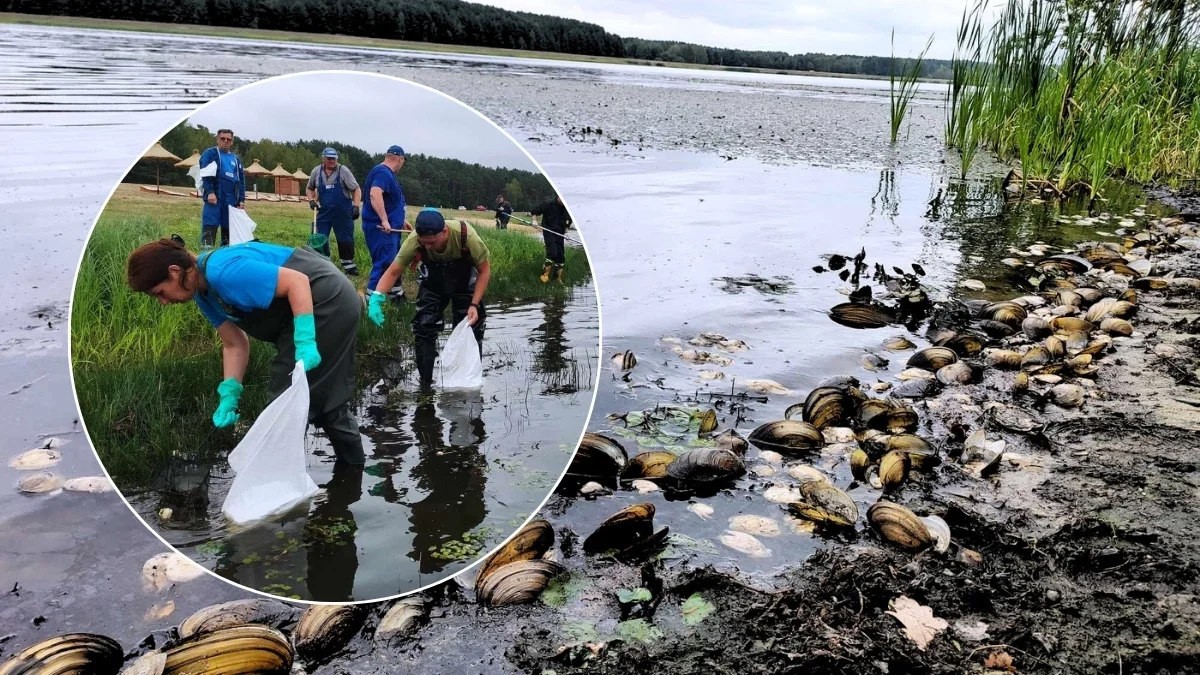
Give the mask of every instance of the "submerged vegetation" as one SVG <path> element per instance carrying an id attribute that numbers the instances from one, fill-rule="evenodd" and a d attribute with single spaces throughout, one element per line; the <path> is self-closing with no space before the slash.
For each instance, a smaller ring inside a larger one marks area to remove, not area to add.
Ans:
<path id="1" fill-rule="evenodd" d="M 986 4 L 978 0 L 964 11 L 952 65 L 952 79 L 946 95 L 946 143 L 960 151 L 964 176 L 978 147 L 991 151 L 1004 160 L 1019 160 L 1024 181 L 1057 196 L 1078 192 L 1095 196 L 1103 179 L 1114 177 L 1143 182 L 1163 181 L 1171 183 L 1194 178 L 1200 168 L 1200 48 L 1196 9 L 1181 0 L 1145 3 L 1125 0 L 1110 2 L 1066 2 L 1051 0 L 1010 0 L 989 30 L 982 27 Z"/>

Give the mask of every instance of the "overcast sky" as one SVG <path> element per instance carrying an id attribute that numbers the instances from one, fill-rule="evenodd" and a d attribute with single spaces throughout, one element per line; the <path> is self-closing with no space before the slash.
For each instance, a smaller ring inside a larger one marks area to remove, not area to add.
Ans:
<path id="1" fill-rule="evenodd" d="M 957 32 L 967 0 L 744 0 L 736 3 L 723 0 L 477 0 L 508 9 L 560 16 L 591 22 L 621 36 L 682 41 L 711 46 L 796 53 L 811 52 L 890 56 L 890 32 L 895 27 L 897 56 L 917 56 L 932 33 L 935 41 L 928 54 L 930 58 L 951 58 Z"/>
<path id="2" fill-rule="evenodd" d="M 384 153 L 391 144 L 399 144 L 407 154 L 427 154 L 491 166 L 537 171 L 537 167 L 513 141 L 483 117 L 451 98 L 408 82 L 367 74 L 341 73 L 321 73 L 290 76 L 247 86 L 209 103 L 189 118 L 190 123 L 212 129 L 231 128 L 239 138 L 254 140 L 269 139 L 281 142 L 318 139 L 348 143 L 371 153 Z"/>

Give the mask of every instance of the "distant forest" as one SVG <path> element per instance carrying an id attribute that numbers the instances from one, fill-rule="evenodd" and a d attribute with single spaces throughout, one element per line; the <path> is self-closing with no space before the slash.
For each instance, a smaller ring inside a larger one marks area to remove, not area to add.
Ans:
<path id="1" fill-rule="evenodd" d="M 397 175 L 409 205 L 448 208 L 484 206 L 491 210 L 498 195 L 503 193 L 517 211 L 528 211 L 532 206 L 552 199 L 557 195 L 543 174 L 523 170 L 486 167 L 453 159 L 414 154 L 408 157 Z M 383 153 L 372 154 L 360 148 L 326 140 L 306 140 L 282 143 L 266 139 L 252 142 L 236 137 L 236 125 L 233 151 L 248 167 L 256 158 L 267 171 L 280 164 L 291 174 L 299 168 L 307 175 L 320 163 L 319 155 L 325 147 L 333 147 L 339 151 L 339 162 L 347 166 L 358 181 L 362 181 L 369 170 L 383 160 Z M 193 126 L 185 122 L 170 130 L 162 139 L 163 148 L 182 158 L 215 145 L 215 131 L 202 126 Z M 185 169 L 174 167 L 171 162 L 162 162 L 159 167 L 161 184 L 194 188 L 194 182 Z M 143 159 L 126 176 L 122 182 L 153 185 L 155 181 L 155 162 Z M 264 176 L 257 179 L 259 192 L 275 192 L 274 177 Z M 256 180 L 247 175 L 247 191 L 253 191 Z"/>
<path id="2" fill-rule="evenodd" d="M 806 71 L 887 76 L 892 63 L 889 57 L 788 53 L 719 48 L 678 42 L 624 38 L 608 32 L 598 25 L 554 16 L 511 11 L 461 0 L 209 0 L 0 0 L 0 8 L 7 12 L 322 33 L 482 47 L 503 48 L 745 68 L 760 68 L 784 71 Z M 950 78 L 950 61 L 926 59 L 920 75 L 927 77 Z M 907 65 L 909 59 L 897 59 L 897 70 Z"/>

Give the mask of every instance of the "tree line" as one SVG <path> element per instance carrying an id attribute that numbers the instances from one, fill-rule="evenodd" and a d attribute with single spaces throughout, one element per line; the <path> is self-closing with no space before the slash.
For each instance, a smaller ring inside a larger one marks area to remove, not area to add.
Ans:
<path id="1" fill-rule="evenodd" d="M 516 211 L 527 211 L 536 205 L 555 198 L 556 194 L 546 177 L 540 173 L 508 168 L 488 167 L 455 159 L 415 154 L 408 156 L 398 176 L 408 204 L 446 208 L 485 206 L 492 209 L 497 195 L 504 194 Z M 234 127 L 235 138 L 232 150 L 248 167 L 256 158 L 265 169 L 270 170 L 280 163 L 290 174 L 299 169 L 309 175 L 321 162 L 320 153 L 327 147 L 334 147 L 339 153 L 339 162 L 347 166 L 358 181 L 362 181 L 371 168 L 383 161 L 384 152 L 372 153 L 357 147 L 338 142 L 318 139 L 284 142 L 267 139 L 251 141 L 238 137 Z M 185 122 L 168 131 L 160 141 L 164 148 L 182 158 L 215 145 L 215 130 Z M 160 182 L 165 186 L 185 186 L 194 189 L 194 182 L 185 169 L 173 166 L 173 162 L 159 162 Z M 155 162 L 141 159 L 124 178 L 122 182 L 152 185 L 155 180 Z M 247 191 L 254 191 L 256 182 L 259 192 L 275 192 L 275 180 L 270 175 L 254 179 L 247 175 Z"/>
<path id="2" fill-rule="evenodd" d="M 595 24 L 548 15 L 512 11 L 460 0 L 203 0 L 0 0 L 3 11 L 80 17 L 322 33 L 482 47 L 503 48 L 731 67 L 886 76 L 890 74 L 893 60 L 888 57 L 757 51 L 711 47 L 683 42 L 622 38 Z M 922 77 L 950 78 L 950 61 L 925 59 L 921 72 Z M 909 59 L 896 59 L 897 72 L 908 66 Z"/>

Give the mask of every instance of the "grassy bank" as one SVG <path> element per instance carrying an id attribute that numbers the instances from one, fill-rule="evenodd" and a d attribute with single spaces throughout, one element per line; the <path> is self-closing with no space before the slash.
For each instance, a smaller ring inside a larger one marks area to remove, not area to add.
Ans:
<path id="1" fill-rule="evenodd" d="M 105 466 L 123 487 L 146 484 L 173 454 L 196 456 L 210 451 L 231 449 L 266 403 L 265 381 L 274 352 L 273 346 L 253 341 L 241 405 L 243 420 L 233 429 L 214 430 L 210 418 L 218 400 L 214 389 L 221 379 L 221 350 L 215 332 L 192 303 L 163 307 L 147 296 L 130 292 L 123 276 L 128 254 L 140 244 L 178 232 L 194 251 L 199 234 L 199 201 L 118 193 L 103 211 L 85 251 L 72 303 L 71 347 L 76 388 L 85 422 Z M 538 280 L 545 251 L 540 240 L 518 230 L 499 231 L 476 226 L 491 251 L 493 275 L 485 300 L 490 304 L 535 300 L 568 295 L 591 277 L 583 249 L 568 249 L 566 284 L 543 284 Z M 358 339 L 358 379 L 364 384 L 377 378 L 384 360 L 411 359 L 411 305 L 387 307 L 387 322 L 382 329 L 369 322 L 364 312 Z M 311 213 L 305 204 L 249 202 L 247 209 L 258 225 L 256 233 L 263 241 L 295 246 L 304 244 L 311 229 Z M 362 290 L 371 262 L 356 222 L 356 253 L 361 275 L 354 282 Z M 409 298 L 415 297 L 415 280 L 407 273 L 404 283 Z"/>
<path id="2" fill-rule="evenodd" d="M 542 59 L 591 63 L 636 65 L 687 69 L 860 79 L 887 80 L 887 76 L 811 71 L 797 71 L 761 68 L 668 62 L 631 58 L 606 57 L 574 54 L 383 39 L 352 36 L 181 24 L 10 13 L 0 13 L 0 23 L 170 34 L 332 45 L 338 46 L 406 50 L 436 53 L 478 55 L 507 58 Z M 939 82 L 944 80 L 922 78 L 922 81 Z"/>
<path id="3" fill-rule="evenodd" d="M 968 7 L 962 21 L 947 100 L 946 141 L 962 153 L 964 175 L 977 147 L 993 151 L 1003 159 L 1020 161 L 1024 177 L 1058 193 L 1083 192 L 1093 194 L 1106 177 L 1128 178 L 1140 182 L 1162 181 L 1176 184 L 1200 176 L 1200 39 L 1195 12 L 1180 3 L 1149 4 L 1125 0 L 1093 6 L 1064 4 L 1047 0 L 1010 0 L 999 20 L 987 30 L 982 24 L 983 3 Z"/>

